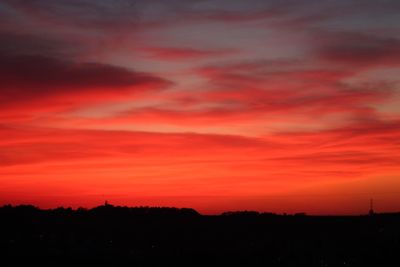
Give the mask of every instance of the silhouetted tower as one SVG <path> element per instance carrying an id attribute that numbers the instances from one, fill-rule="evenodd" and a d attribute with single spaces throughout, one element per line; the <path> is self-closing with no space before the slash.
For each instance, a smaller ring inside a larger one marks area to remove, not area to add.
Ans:
<path id="1" fill-rule="evenodd" d="M 110 206 L 110 205 L 106 199 L 104 205 L 105 206 Z"/>
<path id="2" fill-rule="evenodd" d="M 371 215 L 371 216 L 375 214 L 373 208 L 373 200 L 371 197 L 370 202 L 370 206 L 369 215 Z"/>

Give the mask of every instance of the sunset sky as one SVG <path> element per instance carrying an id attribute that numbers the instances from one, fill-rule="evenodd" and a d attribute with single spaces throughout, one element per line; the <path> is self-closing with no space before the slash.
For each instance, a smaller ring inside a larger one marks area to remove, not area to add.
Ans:
<path id="1" fill-rule="evenodd" d="M 138 205 L 192 207 L 205 214 L 214 214 L 229 210 L 252 210 L 278 212 L 306 212 L 312 214 L 358 214 L 368 212 L 370 198 L 374 199 L 377 212 L 400 211 L 400 1 L 354 0 L 333 1 L 274 0 L 95 0 L 1 0 L 0 5 L 0 204 L 33 204 L 46 209 L 59 206 L 90 207 L 100 205 L 107 199 L 111 204 L 134 206 Z"/>

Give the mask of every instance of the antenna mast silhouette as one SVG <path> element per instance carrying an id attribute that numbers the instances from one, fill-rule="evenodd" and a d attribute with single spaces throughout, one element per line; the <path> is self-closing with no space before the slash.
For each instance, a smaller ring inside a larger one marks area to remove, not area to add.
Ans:
<path id="1" fill-rule="evenodd" d="M 373 200 L 371 197 L 370 202 L 370 206 L 369 215 L 374 215 L 373 204 Z"/>

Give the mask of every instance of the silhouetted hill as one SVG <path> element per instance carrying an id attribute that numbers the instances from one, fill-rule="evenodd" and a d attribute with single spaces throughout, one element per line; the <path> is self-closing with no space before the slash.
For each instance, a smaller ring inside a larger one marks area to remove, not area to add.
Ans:
<path id="1" fill-rule="evenodd" d="M 400 266 L 399 254 L 400 248 L 400 214 L 377 214 L 373 216 L 331 216 L 281 215 L 249 211 L 227 212 L 219 216 L 204 216 L 192 209 L 137 207 L 133 208 L 105 205 L 90 209 L 59 208 L 50 210 L 41 210 L 31 205 L 15 206 L 5 206 L 0 209 L 0 245 L 2 266 L 184 266 L 357 266 Z"/>

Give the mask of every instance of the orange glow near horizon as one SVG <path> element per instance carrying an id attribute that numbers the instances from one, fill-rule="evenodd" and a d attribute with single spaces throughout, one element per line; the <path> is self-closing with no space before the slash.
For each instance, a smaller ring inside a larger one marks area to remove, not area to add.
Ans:
<path id="1" fill-rule="evenodd" d="M 368 212 L 370 198 L 375 198 L 377 212 L 400 211 L 400 96 L 399 92 L 400 38 L 397 28 L 399 5 L 371 3 L 367 10 L 356 10 L 351 14 L 341 12 L 353 7 L 331 3 L 286 5 L 256 1 L 231 1 L 229 5 L 223 1 L 192 1 L 170 6 L 150 1 L 139 1 L 133 6 L 124 1 L 106 4 L 103 0 L 80 6 L 63 1 L 51 3 L 44 1 L 20 2 L 4 1 L 0 6 L 0 75 L 0 204 L 33 204 L 45 208 L 61 206 L 90 207 L 101 205 L 106 200 L 113 204 L 133 206 L 142 205 L 192 207 L 205 214 L 213 214 L 229 210 L 253 210 L 283 213 L 305 212 L 313 214 L 359 214 Z M 317 15 L 332 9 L 332 14 Z"/>

